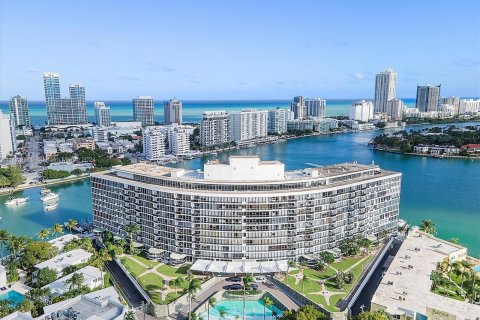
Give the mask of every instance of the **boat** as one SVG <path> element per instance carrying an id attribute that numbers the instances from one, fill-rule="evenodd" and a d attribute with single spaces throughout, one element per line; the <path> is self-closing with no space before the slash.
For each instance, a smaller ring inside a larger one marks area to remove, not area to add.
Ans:
<path id="1" fill-rule="evenodd" d="M 50 211 L 56 209 L 58 207 L 58 203 L 51 203 L 53 204 L 48 204 L 44 206 L 44 211 Z"/>
<path id="2" fill-rule="evenodd" d="M 5 202 L 5 205 L 11 206 L 12 205 L 18 205 L 25 204 L 29 198 L 27 197 L 23 197 L 25 198 L 11 198 Z"/>
<path id="3" fill-rule="evenodd" d="M 43 188 L 42 188 L 40 192 L 41 196 L 47 195 L 47 194 L 51 192 L 51 190 L 45 187 Z"/>
<path id="4" fill-rule="evenodd" d="M 45 202 L 51 201 L 55 200 L 59 198 L 59 195 L 55 193 L 51 192 L 46 195 L 42 197 L 41 198 L 42 201 Z"/>

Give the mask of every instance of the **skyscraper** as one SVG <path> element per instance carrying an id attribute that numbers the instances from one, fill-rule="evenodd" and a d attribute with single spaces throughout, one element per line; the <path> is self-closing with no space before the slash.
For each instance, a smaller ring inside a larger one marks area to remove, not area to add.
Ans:
<path id="1" fill-rule="evenodd" d="M 165 155 L 165 136 L 163 131 L 155 127 L 148 128 L 148 127 L 143 130 L 143 150 L 146 160 L 151 161 L 157 161 L 162 159 Z"/>
<path id="2" fill-rule="evenodd" d="M 208 146 L 221 145 L 227 143 L 231 141 L 229 131 L 230 124 L 229 121 L 229 115 L 224 111 L 207 111 L 202 114 L 202 119 L 200 125 L 200 142 L 202 146 Z"/>
<path id="3" fill-rule="evenodd" d="M 150 126 L 155 124 L 154 115 L 154 99 L 150 96 L 140 96 L 137 98 L 133 99 L 133 111 L 134 121 L 141 122 L 143 126 Z"/>
<path id="4" fill-rule="evenodd" d="M 22 127 L 29 127 L 30 125 L 28 102 L 27 98 L 18 95 L 13 97 L 12 97 L 9 103 L 10 114 L 13 115 L 14 119 L 15 127 L 19 128 Z"/>
<path id="5" fill-rule="evenodd" d="M 57 99 L 61 98 L 60 90 L 59 77 L 59 73 L 45 72 L 44 71 L 43 76 L 44 88 L 45 94 L 47 114 L 47 120 L 49 124 L 56 124 L 56 107 L 55 109 Z"/>
<path id="6" fill-rule="evenodd" d="M 16 150 L 16 143 L 14 129 L 15 125 L 14 124 L 14 117 L 8 114 L 4 114 L 0 109 L 0 160 L 4 159 L 11 153 Z"/>
<path id="7" fill-rule="evenodd" d="M 397 74 L 391 69 L 386 69 L 376 75 L 375 91 L 374 112 L 380 112 L 385 113 L 386 111 L 388 101 L 394 99 L 396 96 L 396 88 Z"/>
<path id="8" fill-rule="evenodd" d="M 348 117 L 352 120 L 356 120 L 366 122 L 368 122 L 369 119 L 373 118 L 373 105 L 371 101 L 360 100 L 362 101 L 353 102 L 351 109 L 350 117 Z"/>
<path id="9" fill-rule="evenodd" d="M 424 86 L 417 86 L 416 107 L 420 112 L 426 112 L 437 111 L 438 103 L 439 105 L 440 93 L 441 85 L 428 85 Z"/>
<path id="10" fill-rule="evenodd" d="M 53 73 L 45 72 L 43 75 L 47 114 L 48 125 L 70 125 L 83 124 L 87 123 L 86 103 L 85 94 L 85 87 L 79 84 L 69 85 L 69 98 L 62 98 L 60 94 L 59 73 Z"/>
<path id="11" fill-rule="evenodd" d="M 307 116 L 312 117 L 324 118 L 325 114 L 326 100 L 318 98 L 308 98 L 306 99 L 305 100 L 305 104 L 307 111 Z"/>
<path id="12" fill-rule="evenodd" d="M 296 96 L 298 97 L 294 97 L 293 101 L 291 103 L 291 110 L 294 114 L 294 119 L 304 119 L 307 115 L 307 108 L 305 105 L 305 101 L 303 96 Z"/>
<path id="13" fill-rule="evenodd" d="M 174 98 L 164 102 L 164 122 L 166 125 L 176 123 L 180 125 L 182 124 L 182 102 Z"/>
<path id="14" fill-rule="evenodd" d="M 268 133 L 273 134 L 282 134 L 287 132 L 287 122 L 290 118 L 291 111 L 287 109 L 283 109 L 277 108 L 278 109 L 269 110 L 268 113 Z"/>
<path id="15" fill-rule="evenodd" d="M 395 98 L 396 99 L 389 100 L 387 103 L 387 116 L 392 120 L 401 120 L 403 116 L 403 101 Z"/>
<path id="16" fill-rule="evenodd" d="M 111 126 L 111 120 L 110 107 L 106 106 L 104 102 L 94 102 L 95 114 L 95 121 L 97 126 L 102 126 L 106 127 Z"/>
<path id="17" fill-rule="evenodd" d="M 268 133 L 267 131 L 268 127 L 267 120 L 268 115 L 268 111 L 264 110 L 248 109 L 244 109 L 246 110 L 232 112 L 229 116 L 230 121 L 230 136 L 232 140 L 237 141 L 242 141 L 254 139 L 264 137 L 266 137 Z"/>

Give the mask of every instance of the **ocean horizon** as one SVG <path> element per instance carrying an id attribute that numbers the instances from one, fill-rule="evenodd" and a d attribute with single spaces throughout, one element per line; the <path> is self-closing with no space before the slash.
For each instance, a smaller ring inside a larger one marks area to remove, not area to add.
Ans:
<path id="1" fill-rule="evenodd" d="M 269 100 L 182 100 L 183 106 L 183 122 L 188 123 L 194 123 L 200 121 L 202 113 L 206 111 L 218 111 L 223 110 L 228 112 L 240 110 L 249 108 L 266 110 L 278 108 L 289 108 L 291 100 L 279 99 L 271 99 Z M 111 111 L 112 121 L 126 121 L 133 120 L 133 106 L 131 100 L 103 100 L 107 106 L 111 106 Z M 353 102 L 363 99 L 326 99 L 326 116 L 348 115 Z M 45 101 L 39 100 L 31 100 L 29 103 L 29 111 L 32 125 L 44 125 L 46 122 L 46 110 Z M 168 100 L 155 100 L 155 120 L 161 124 L 163 121 L 163 102 Z M 87 115 L 89 123 L 94 121 L 94 101 L 103 101 L 101 100 L 89 100 L 87 103 Z M 0 101 L 0 107 L 4 113 L 9 113 L 8 101 Z M 414 107 L 416 102 L 414 98 L 402 99 L 408 107 Z"/>

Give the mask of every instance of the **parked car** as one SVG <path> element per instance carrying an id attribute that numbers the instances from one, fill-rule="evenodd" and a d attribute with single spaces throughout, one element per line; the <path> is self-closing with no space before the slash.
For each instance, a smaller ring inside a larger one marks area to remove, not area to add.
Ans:
<path id="1" fill-rule="evenodd" d="M 239 284 L 233 284 L 229 286 L 228 289 L 231 290 L 243 290 L 243 286 Z"/>
<path id="2" fill-rule="evenodd" d="M 256 290 L 254 291 L 258 290 L 258 285 L 256 284 L 249 284 L 249 290 Z"/>
<path id="3" fill-rule="evenodd" d="M 232 282 L 241 282 L 241 278 L 239 277 L 230 277 L 226 279 L 227 281 Z"/>
<path id="4" fill-rule="evenodd" d="M 265 277 L 263 276 L 257 276 L 253 279 L 255 279 L 255 282 L 265 283 L 267 281 Z"/>

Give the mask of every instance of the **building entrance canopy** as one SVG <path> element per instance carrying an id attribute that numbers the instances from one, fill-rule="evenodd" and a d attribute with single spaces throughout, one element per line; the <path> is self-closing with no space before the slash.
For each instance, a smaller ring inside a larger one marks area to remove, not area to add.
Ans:
<path id="1" fill-rule="evenodd" d="M 286 272 L 288 268 L 288 264 L 287 260 L 271 261 L 266 261 L 260 262 L 248 260 L 242 261 L 216 261 L 199 259 L 194 263 L 190 269 L 192 271 L 216 273 L 227 274 L 265 274 L 282 272 Z"/>

